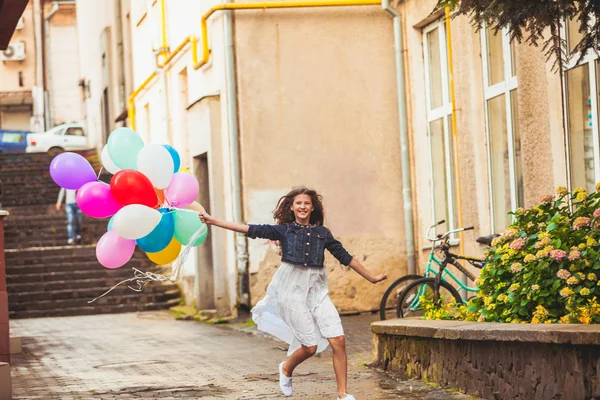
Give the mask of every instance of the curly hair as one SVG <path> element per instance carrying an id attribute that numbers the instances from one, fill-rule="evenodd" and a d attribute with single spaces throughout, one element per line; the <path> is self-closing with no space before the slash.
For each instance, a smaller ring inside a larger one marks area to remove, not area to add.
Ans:
<path id="1" fill-rule="evenodd" d="M 309 189 L 305 187 L 294 189 L 279 199 L 276 209 L 272 213 L 277 224 L 286 224 L 295 221 L 295 216 L 292 210 L 290 209 L 297 195 L 306 194 L 311 198 L 312 204 L 314 209 L 311 213 L 309 223 L 315 225 L 323 225 L 324 219 L 324 213 L 322 201 L 322 196 L 318 194 L 315 190 Z"/>

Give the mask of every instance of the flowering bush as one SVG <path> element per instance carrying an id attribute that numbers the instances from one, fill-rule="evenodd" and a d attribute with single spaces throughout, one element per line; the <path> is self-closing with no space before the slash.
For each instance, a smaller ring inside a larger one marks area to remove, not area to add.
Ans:
<path id="1" fill-rule="evenodd" d="M 543 197 L 540 204 L 528 210 L 520 209 L 514 213 L 514 223 L 502 235 L 494 240 L 491 247 L 486 250 L 486 263 L 478 280 L 479 292 L 466 306 L 460 306 L 455 311 L 446 310 L 442 312 L 425 307 L 425 318 L 444 319 L 458 319 L 497 322 L 522 323 L 600 323 L 600 228 L 600 183 L 593 194 L 588 194 L 582 189 L 577 189 L 571 194 L 563 187 L 558 187 L 556 196 L 548 195 Z"/>

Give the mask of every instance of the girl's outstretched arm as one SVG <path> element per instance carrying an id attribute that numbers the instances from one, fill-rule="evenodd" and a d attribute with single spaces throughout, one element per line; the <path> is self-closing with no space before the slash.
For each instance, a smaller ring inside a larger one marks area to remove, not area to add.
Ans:
<path id="1" fill-rule="evenodd" d="M 242 233 L 246 234 L 249 230 L 249 226 L 245 224 L 241 224 L 228 221 L 221 220 L 214 218 L 204 211 L 203 211 L 199 213 L 199 215 L 201 221 L 208 225 L 212 225 L 236 232 Z"/>
<path id="2" fill-rule="evenodd" d="M 386 274 L 373 275 L 353 257 L 349 265 L 351 268 L 364 278 L 370 282 L 374 284 L 387 279 Z"/>

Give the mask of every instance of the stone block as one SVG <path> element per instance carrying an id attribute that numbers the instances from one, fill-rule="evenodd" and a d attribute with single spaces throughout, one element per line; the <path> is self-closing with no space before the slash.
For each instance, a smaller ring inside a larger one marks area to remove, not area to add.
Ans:
<path id="1" fill-rule="evenodd" d="M 11 381 L 10 366 L 8 363 L 4 363 L 0 362 L 0 400 L 12 400 L 12 388 Z"/>
<path id="2" fill-rule="evenodd" d="M 10 353 L 13 354 L 18 354 L 22 353 L 22 338 L 20 337 L 11 337 L 10 340 Z"/>

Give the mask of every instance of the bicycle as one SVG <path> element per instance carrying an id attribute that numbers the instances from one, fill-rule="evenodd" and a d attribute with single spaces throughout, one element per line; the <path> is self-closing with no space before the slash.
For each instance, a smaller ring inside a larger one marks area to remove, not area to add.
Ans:
<path id="1" fill-rule="evenodd" d="M 397 314 L 399 318 L 422 315 L 424 298 L 426 303 L 431 302 L 437 307 L 444 307 L 451 303 L 460 304 L 466 303 L 456 288 L 444 278 L 449 275 L 460 288 L 468 292 L 477 292 L 479 288 L 465 285 L 453 273 L 447 269 L 448 265 L 452 265 L 465 275 L 470 281 L 475 282 L 475 276 L 458 261 L 463 260 L 475 267 L 481 269 L 485 265 L 482 259 L 455 254 L 451 252 L 449 240 L 452 234 L 474 229 L 470 227 L 452 230 L 442 235 L 431 238 L 427 235 L 427 239 L 433 242 L 432 254 L 436 249 L 442 252 L 442 259 L 440 263 L 433 255 L 433 258 L 439 266 L 439 272 L 433 277 L 426 277 L 413 281 L 405 287 L 398 297 L 397 304 Z M 480 244 L 484 238 L 492 241 L 490 237 L 477 239 Z M 441 243 L 436 247 L 437 242 Z"/>
<path id="2" fill-rule="evenodd" d="M 399 318 L 398 311 L 398 299 L 401 293 L 406 289 L 408 285 L 417 280 L 428 278 L 432 275 L 438 276 L 439 271 L 431 267 L 434 263 L 440 268 L 443 261 L 438 260 L 435 255 L 435 251 L 437 250 L 436 243 L 445 239 L 449 239 L 452 234 L 462 231 L 460 229 L 451 231 L 444 235 L 439 235 L 434 238 L 428 237 L 432 229 L 446 222 L 443 220 L 429 227 L 425 235 L 426 239 L 432 242 L 432 248 L 430 253 L 424 275 L 414 274 L 404 276 L 394 281 L 386 290 L 380 303 L 380 319 L 385 320 L 391 318 Z M 443 269 L 442 278 L 449 276 L 462 289 L 475 293 L 478 289 L 464 285 L 450 270 Z M 490 246 L 492 239 L 499 235 L 492 235 L 478 238 L 476 242 Z M 466 275 L 474 280 L 473 274 L 463 269 L 467 273 Z M 482 261 L 472 258 L 474 260 Z"/>

